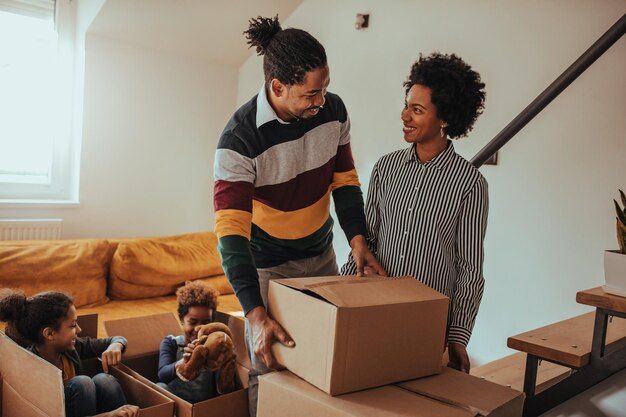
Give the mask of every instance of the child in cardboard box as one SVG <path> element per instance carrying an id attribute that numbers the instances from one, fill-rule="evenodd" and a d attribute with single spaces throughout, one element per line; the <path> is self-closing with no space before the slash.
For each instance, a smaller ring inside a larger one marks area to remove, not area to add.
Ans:
<path id="1" fill-rule="evenodd" d="M 186 380 L 177 370 L 191 354 L 197 342 L 198 334 L 195 327 L 212 322 L 217 306 L 217 300 L 219 293 L 214 289 L 201 283 L 188 281 L 185 285 L 177 290 L 178 316 L 182 326 L 184 334 L 176 336 L 170 335 L 165 337 L 160 346 L 158 373 L 159 380 L 158 385 L 174 394 L 191 403 L 203 401 L 217 396 L 221 394 L 217 389 L 219 376 L 218 372 L 203 370 L 197 378 L 191 381 Z"/>
<path id="2" fill-rule="evenodd" d="M 0 293 L 0 321 L 7 322 L 9 327 L 31 342 L 26 349 L 47 361 L 61 370 L 64 385 L 66 417 L 98 416 L 103 417 L 130 417 L 138 415 L 138 407 L 128 405 L 120 384 L 114 376 L 108 374 L 108 368 L 119 363 L 127 341 L 120 336 L 96 339 L 88 337 L 77 337 L 81 330 L 77 322 L 77 313 L 72 298 L 61 292 L 43 292 L 27 298 L 23 292 L 4 289 Z M 104 373 L 100 373 L 91 378 L 83 374 L 82 360 L 101 356 Z"/>

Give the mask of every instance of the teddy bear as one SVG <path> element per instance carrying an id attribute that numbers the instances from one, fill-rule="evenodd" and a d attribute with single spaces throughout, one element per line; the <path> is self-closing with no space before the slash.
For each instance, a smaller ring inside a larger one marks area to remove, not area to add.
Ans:
<path id="1" fill-rule="evenodd" d="M 186 358 L 183 363 L 177 366 L 177 372 L 182 379 L 189 381 L 196 379 L 203 369 L 219 372 L 218 383 L 218 392 L 223 393 L 233 392 L 235 388 L 236 358 L 231 332 L 227 325 L 217 322 L 195 327 L 198 334 L 198 341 L 195 346 L 190 357 Z"/>

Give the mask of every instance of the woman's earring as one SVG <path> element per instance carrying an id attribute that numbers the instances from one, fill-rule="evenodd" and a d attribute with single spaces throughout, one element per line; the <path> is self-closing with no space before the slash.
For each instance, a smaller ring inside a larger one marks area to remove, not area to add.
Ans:
<path id="1" fill-rule="evenodd" d="M 441 137 L 445 137 L 444 126 L 441 126 L 440 131 L 440 135 Z"/>

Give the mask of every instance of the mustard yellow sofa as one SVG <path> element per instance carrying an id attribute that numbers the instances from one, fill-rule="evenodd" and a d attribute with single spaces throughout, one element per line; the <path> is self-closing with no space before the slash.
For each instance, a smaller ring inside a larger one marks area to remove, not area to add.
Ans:
<path id="1" fill-rule="evenodd" d="M 226 312 L 241 312 L 241 307 L 221 267 L 217 247 L 217 238 L 213 232 L 202 232 L 175 236 L 128 239 L 99 239 L 36 241 L 0 241 L 0 287 L 18 289 L 29 295 L 48 290 L 62 291 L 71 295 L 80 314 L 98 313 L 99 317 L 98 335 L 102 338 L 105 334 L 102 322 L 109 320 L 176 311 L 175 290 L 187 280 L 200 280 L 220 291 L 219 310 Z"/>

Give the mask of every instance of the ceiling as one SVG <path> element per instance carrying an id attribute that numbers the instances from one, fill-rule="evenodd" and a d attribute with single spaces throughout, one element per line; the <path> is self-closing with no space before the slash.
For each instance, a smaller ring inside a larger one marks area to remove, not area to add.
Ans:
<path id="1" fill-rule="evenodd" d="M 248 21 L 251 17 L 264 16 L 270 17 L 277 14 L 283 22 L 304 0 L 115 0 L 107 0 L 87 32 L 148 47 L 208 61 L 220 65 L 240 66 L 253 52 L 247 45 L 242 33 L 248 27 Z"/>

